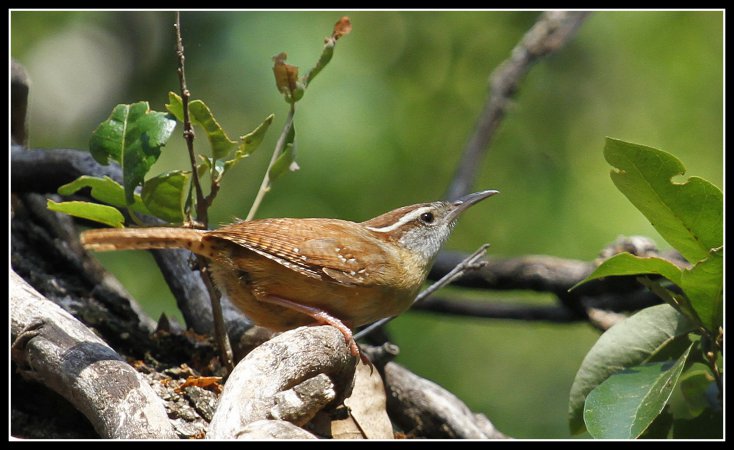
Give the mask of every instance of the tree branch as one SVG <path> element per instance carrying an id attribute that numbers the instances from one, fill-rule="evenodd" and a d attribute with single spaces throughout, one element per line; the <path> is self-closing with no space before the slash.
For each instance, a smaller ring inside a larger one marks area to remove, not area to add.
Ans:
<path id="1" fill-rule="evenodd" d="M 174 439 L 176 435 L 160 400 L 149 386 L 130 365 L 89 329 L 59 307 L 45 298 L 11 270 L 10 283 L 11 337 L 13 341 L 11 352 L 12 358 L 26 376 L 38 381 L 63 396 L 87 417 L 102 438 L 143 439 Z"/>
<path id="2" fill-rule="evenodd" d="M 458 398 L 438 385 L 416 375 L 394 362 L 390 362 L 384 367 L 388 412 L 392 420 L 410 435 L 426 438 L 441 439 L 506 439 L 505 435 L 496 429 L 492 423 L 482 414 L 475 414 Z"/>
<path id="3" fill-rule="evenodd" d="M 574 11 L 551 11 L 542 13 L 534 25 L 524 36 L 512 51 L 511 56 L 500 65 L 490 76 L 490 94 L 478 119 L 475 129 L 466 146 L 452 181 L 444 198 L 453 199 L 469 193 L 476 175 L 477 168 L 481 166 L 480 162 L 488 150 L 489 145 L 504 116 L 511 98 L 516 92 L 521 81 L 533 65 L 541 58 L 559 49 L 569 41 L 589 13 Z"/>
<path id="4" fill-rule="evenodd" d="M 298 426 L 305 424 L 325 405 L 333 402 L 338 405 L 349 394 L 357 360 L 351 355 L 340 332 L 331 326 L 314 327 L 303 327 L 288 331 L 259 346 L 238 363 L 226 384 L 207 434 L 208 439 L 248 438 L 252 430 L 247 427 L 261 420 L 280 420 L 284 418 Z M 319 393 L 307 396 L 306 402 L 309 406 L 300 409 L 297 417 L 287 413 L 286 402 L 296 394 L 292 391 L 299 386 L 305 389 L 308 383 L 312 383 Z M 286 426 L 289 434 L 292 427 Z"/>
<path id="5" fill-rule="evenodd" d="M 82 175 L 101 177 L 108 176 L 118 182 L 122 183 L 122 172 L 117 164 L 101 165 L 94 160 L 88 152 L 69 149 L 59 149 L 43 150 L 38 149 L 26 150 L 14 144 L 11 149 L 11 191 L 15 193 L 32 192 L 45 193 L 54 192 L 62 185 L 72 181 Z M 211 319 L 211 306 L 207 290 L 199 273 L 192 273 L 189 262 L 191 253 L 183 251 L 152 251 L 168 285 L 171 290 L 186 321 L 186 326 L 201 334 L 213 335 L 214 331 Z M 242 333 L 251 326 L 244 316 L 224 298 L 222 302 L 226 326 L 231 339 L 235 342 L 239 340 Z M 161 224 L 158 220 L 149 216 L 140 216 L 143 222 L 152 226 Z M 68 237 L 67 242 L 78 242 L 78 236 Z M 92 197 L 86 200 L 95 201 Z"/>

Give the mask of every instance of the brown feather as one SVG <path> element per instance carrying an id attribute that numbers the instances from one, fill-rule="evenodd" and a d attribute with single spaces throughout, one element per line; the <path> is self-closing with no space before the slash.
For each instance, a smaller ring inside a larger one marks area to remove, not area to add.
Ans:
<path id="1" fill-rule="evenodd" d="M 240 245 L 291 269 L 310 277 L 328 280 L 342 284 L 363 285 L 370 285 L 372 277 L 366 276 L 367 267 L 379 270 L 387 264 L 387 259 L 395 256 L 386 254 L 386 247 L 381 245 L 379 241 L 362 227 L 352 222 L 330 219 L 299 219 L 299 227 L 288 226 L 289 219 L 262 219 L 229 225 L 207 233 L 205 239 L 221 239 Z"/>

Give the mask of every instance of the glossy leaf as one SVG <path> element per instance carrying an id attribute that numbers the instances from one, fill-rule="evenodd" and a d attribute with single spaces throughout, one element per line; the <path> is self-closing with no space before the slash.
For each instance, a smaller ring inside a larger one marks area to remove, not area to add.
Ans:
<path id="1" fill-rule="evenodd" d="M 654 280 L 644 277 L 638 277 L 637 280 L 646 287 L 654 294 L 670 305 L 699 326 L 702 326 L 701 322 L 687 297 L 663 286 L 660 280 Z"/>
<path id="2" fill-rule="evenodd" d="M 677 344 L 691 331 L 695 329 L 695 324 L 686 317 L 667 304 L 645 308 L 609 329 L 601 336 L 585 357 L 577 373 L 571 388 L 569 404 L 569 425 L 572 433 L 579 433 L 585 430 L 583 419 L 584 403 L 587 395 L 610 376 L 621 370 L 647 362 L 663 351 L 665 346 Z"/>
<path id="3" fill-rule="evenodd" d="M 92 197 L 101 202 L 122 208 L 127 206 L 125 198 L 124 189 L 121 185 L 114 180 L 106 176 L 101 178 L 84 175 L 73 181 L 58 188 L 57 192 L 61 195 L 68 196 L 73 194 L 84 188 L 91 188 L 90 192 Z M 150 213 L 144 204 L 139 194 L 135 193 L 133 204 L 128 207 L 134 211 L 143 214 L 148 214 Z"/>
<path id="4" fill-rule="evenodd" d="M 90 152 L 100 164 L 108 164 L 110 158 L 119 163 L 123 171 L 123 182 L 126 204 L 134 204 L 134 189 L 143 182 L 145 175 L 159 157 L 161 148 L 169 139 L 175 127 L 175 120 L 167 114 L 161 112 L 151 111 L 147 102 L 140 102 L 132 104 L 116 106 L 108 119 L 100 124 L 93 133 L 90 142 Z"/>
<path id="5" fill-rule="evenodd" d="M 172 171 L 157 176 L 146 181 L 142 191 L 142 198 L 144 203 L 153 214 L 160 218 L 169 222 L 182 222 L 184 217 L 184 204 L 191 175 L 190 171 Z"/>
<path id="6" fill-rule="evenodd" d="M 671 430 L 674 418 L 669 407 L 666 407 L 652 422 L 639 437 L 639 439 L 667 439 L 670 435 Z"/>
<path id="7" fill-rule="evenodd" d="M 587 396 L 584 409 L 584 420 L 588 431 L 594 438 L 613 439 L 633 439 L 639 437 L 659 415 L 667 403 L 680 376 L 693 344 L 690 344 L 683 354 L 676 360 L 664 362 L 653 362 L 627 368 L 610 376 Z"/>
<path id="8" fill-rule="evenodd" d="M 711 252 L 709 257 L 697 263 L 690 269 L 683 271 L 679 285 L 683 290 L 704 326 L 715 333 L 723 322 L 723 248 Z"/>
<path id="9" fill-rule="evenodd" d="M 673 182 L 672 178 L 685 173 L 685 168 L 681 162 L 670 154 L 648 147 L 607 138 L 604 153 L 605 158 L 614 168 L 611 173 L 612 180 L 618 188 L 647 218 L 665 240 L 682 254 L 688 261 L 695 263 L 707 257 L 710 250 L 721 247 L 723 239 L 723 194 L 717 187 L 705 180 L 697 177 L 691 177 L 684 183 Z"/>
<path id="10" fill-rule="evenodd" d="M 675 265 L 663 259 L 654 257 L 640 257 L 624 252 L 613 256 L 603 262 L 586 278 L 572 287 L 574 289 L 582 284 L 595 279 L 611 276 L 638 275 L 639 274 L 655 274 L 660 275 L 668 279 L 674 283 L 680 284 L 681 274 L 681 270 Z"/>
<path id="11" fill-rule="evenodd" d="M 57 203 L 51 200 L 47 200 L 47 208 L 50 210 L 63 213 L 77 217 L 98 222 L 113 227 L 122 228 L 124 223 L 124 218 L 120 211 L 114 207 L 90 202 L 74 201 Z"/>

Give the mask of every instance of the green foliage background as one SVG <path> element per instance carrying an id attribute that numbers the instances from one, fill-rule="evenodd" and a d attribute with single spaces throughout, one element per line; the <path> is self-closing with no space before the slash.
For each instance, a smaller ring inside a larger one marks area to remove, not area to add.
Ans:
<path id="1" fill-rule="evenodd" d="M 261 207 L 259 217 L 334 217 L 362 221 L 395 207 L 442 197 L 486 96 L 488 77 L 537 18 L 539 12 L 366 12 L 242 12 L 187 12 L 182 14 L 188 85 L 195 97 L 205 101 L 231 136 L 251 130 L 273 111 L 277 117 L 259 152 L 236 167 L 224 184 L 210 218 L 215 225 L 247 214 L 288 109 L 273 81 L 271 56 L 288 51 L 288 63 L 308 70 L 319 56 L 323 40 L 339 17 L 349 15 L 355 28 L 337 44 L 335 57 L 298 104 L 298 162 L 302 170 L 279 179 Z M 614 187 L 602 154 L 605 135 L 658 148 L 678 156 L 690 172 L 723 186 L 723 12 L 660 12 L 594 12 L 566 48 L 534 67 L 522 86 L 480 169 L 476 189 L 496 188 L 503 193 L 464 215 L 447 247 L 468 252 L 489 241 L 492 256 L 543 254 L 588 260 L 620 234 L 650 236 L 666 247 L 649 223 Z M 173 12 L 10 12 L 11 55 L 25 65 L 31 75 L 30 146 L 86 149 L 91 133 L 116 104 L 145 100 L 161 112 L 169 90 L 178 91 L 174 53 Z M 407 313 L 388 328 L 402 350 L 398 361 L 455 393 L 475 410 L 485 413 L 501 431 L 520 438 L 568 438 L 567 416 L 568 392 L 579 364 L 599 334 L 588 326 L 492 321 Z M 151 315 L 176 314 L 174 302 L 147 253 L 100 254 Z M 183 139 L 173 138 L 151 173 L 182 168 L 186 160 Z M 548 298 L 513 292 L 493 295 L 496 301 L 550 302 Z"/>

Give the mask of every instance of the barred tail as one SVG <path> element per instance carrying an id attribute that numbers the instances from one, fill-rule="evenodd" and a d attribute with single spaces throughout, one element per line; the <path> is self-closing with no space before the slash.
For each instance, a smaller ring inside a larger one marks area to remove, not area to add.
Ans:
<path id="1" fill-rule="evenodd" d="M 201 239 L 206 231 L 181 228 L 169 228 L 161 227 L 155 228 L 100 229 L 86 231 L 81 234 L 81 242 L 87 250 L 99 251 L 130 250 L 177 248 L 187 249 L 195 253 L 203 253 Z"/>

